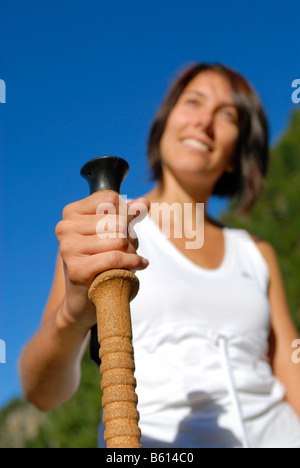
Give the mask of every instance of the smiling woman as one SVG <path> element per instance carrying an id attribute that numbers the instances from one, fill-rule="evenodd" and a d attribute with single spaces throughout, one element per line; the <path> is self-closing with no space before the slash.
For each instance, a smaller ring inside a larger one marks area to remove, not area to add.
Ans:
<path id="1" fill-rule="evenodd" d="M 204 90 L 194 88 L 193 79 L 202 80 L 205 71 L 207 85 L 211 85 L 210 96 L 213 91 L 212 84 L 209 78 L 213 74 L 217 88 L 221 84 L 222 90 L 226 89 L 224 96 L 226 101 L 217 103 L 215 119 L 221 124 L 238 128 L 239 135 L 235 146 L 235 150 L 231 156 L 231 167 L 223 173 L 214 187 L 213 194 L 221 196 L 236 197 L 238 204 L 237 209 L 243 214 L 252 208 L 258 198 L 264 183 L 264 178 L 267 171 L 269 154 L 268 147 L 268 124 L 258 96 L 251 86 L 240 74 L 229 68 L 219 64 L 198 64 L 187 69 L 174 83 L 157 113 L 150 132 L 148 144 L 148 158 L 152 172 L 152 180 L 160 180 L 162 174 L 160 142 L 170 115 L 179 101 L 186 100 L 186 106 L 190 108 L 190 112 L 194 111 L 207 102 L 209 97 Z M 212 141 L 202 135 L 202 142 L 212 149 Z"/>
<path id="2" fill-rule="evenodd" d="M 164 173 L 166 177 L 166 168 L 173 172 L 176 176 L 182 178 L 186 176 L 186 182 L 190 187 L 194 184 L 211 193 L 213 187 L 224 172 L 230 172 L 234 170 L 232 158 L 237 142 L 239 133 L 237 111 L 234 104 L 230 86 L 220 75 L 212 71 L 204 71 L 191 80 L 177 101 L 169 115 L 160 144 L 160 151 L 163 156 L 160 160 L 164 168 Z"/>
<path id="3" fill-rule="evenodd" d="M 64 208 L 63 218 L 55 228 L 60 247 L 55 277 L 40 329 L 25 349 L 20 364 L 24 392 L 28 399 L 45 411 L 64 402 L 74 394 L 80 382 L 80 365 L 91 328 L 96 322 L 94 306 L 88 301 L 88 290 L 93 280 L 100 272 L 116 268 L 135 270 L 141 284 L 138 296 L 131 302 L 131 312 L 142 447 L 168 448 L 189 447 L 300 448 L 300 371 L 292 361 L 290 344 L 299 338 L 289 314 L 280 272 L 273 248 L 250 233 L 223 225 L 209 216 L 206 209 L 207 201 L 212 194 L 225 195 L 236 199 L 240 210 L 245 212 L 253 206 L 263 185 L 268 163 L 268 128 L 266 118 L 258 96 L 242 76 L 222 65 L 196 64 L 181 75 L 171 88 L 154 121 L 149 138 L 149 161 L 157 183 L 152 191 L 138 201 L 144 208 L 145 216 L 134 227 L 137 235 L 124 237 L 124 217 L 121 213 L 118 194 L 110 191 L 95 193 Z M 168 219 L 175 225 L 191 225 L 193 233 L 203 227 L 204 241 L 197 249 L 190 246 L 191 239 L 184 228 L 178 237 L 172 229 L 168 238 L 164 235 L 163 220 L 155 206 L 177 207 Z M 101 203 L 111 203 L 118 218 L 112 238 L 103 238 L 96 227 L 104 225 L 105 214 L 96 211 Z M 99 444 L 102 448 L 108 437 L 101 423 L 99 434 Z M 129 231 L 130 211 L 134 202 L 126 204 L 127 216 L 125 227 Z M 197 216 L 198 204 L 204 205 L 203 216 Z"/>

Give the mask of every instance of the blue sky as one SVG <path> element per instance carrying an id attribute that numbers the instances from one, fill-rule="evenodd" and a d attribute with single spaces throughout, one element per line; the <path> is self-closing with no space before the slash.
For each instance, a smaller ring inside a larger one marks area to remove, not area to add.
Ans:
<path id="1" fill-rule="evenodd" d="M 0 104 L 0 250 L 1 257 L 0 280 L 0 337 L 6 344 L 6 364 L 0 364 L 0 406 L 21 393 L 16 364 L 22 348 L 38 327 L 51 284 L 57 247 L 54 229 L 66 204 L 89 195 L 87 184 L 79 175 L 80 168 L 90 158 L 105 154 L 114 154 L 127 158 L 131 168 L 130 174 L 122 186 L 122 192 L 133 198 L 147 192 L 153 184 L 147 182 L 146 143 L 150 123 L 167 87 L 175 75 L 183 66 L 195 61 L 222 62 L 238 70 L 248 78 L 259 92 L 269 118 L 272 144 L 276 141 L 287 127 L 291 113 L 296 106 L 291 102 L 292 81 L 300 78 L 299 32 L 300 4 L 294 0 L 274 1 L 215 0 L 209 3 L 198 0 L 73 0 L 29 1 L 12 0 L 1 3 L 0 60 L 0 78 L 6 82 L 6 104 Z"/>

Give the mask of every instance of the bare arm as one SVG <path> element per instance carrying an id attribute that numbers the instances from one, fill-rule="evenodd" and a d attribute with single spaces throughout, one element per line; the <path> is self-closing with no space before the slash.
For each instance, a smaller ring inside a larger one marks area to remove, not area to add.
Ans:
<path id="1" fill-rule="evenodd" d="M 40 328 L 24 349 L 19 364 L 22 387 L 25 398 L 42 410 L 47 411 L 67 401 L 77 390 L 81 377 L 80 366 L 89 336 L 90 329 L 96 322 L 95 306 L 88 301 L 88 289 L 95 276 L 101 272 L 113 268 L 125 268 L 131 270 L 145 269 L 148 263 L 136 253 L 137 241 L 127 236 L 128 224 L 136 215 L 127 216 L 125 220 L 123 214 L 118 216 L 117 223 L 114 224 L 116 235 L 109 238 L 99 238 L 96 228 L 106 215 L 96 214 L 99 203 L 112 203 L 118 212 L 119 196 L 113 192 L 99 192 L 69 205 L 64 209 L 63 218 L 56 227 L 56 234 L 60 245 L 60 249 L 53 283 Z M 140 200 L 145 207 L 145 215 L 149 205 L 145 200 Z M 125 230 L 126 238 L 118 235 Z"/>
<path id="2" fill-rule="evenodd" d="M 19 364 L 23 393 L 26 399 L 42 410 L 46 411 L 61 404 L 69 399 L 77 390 L 81 378 L 80 365 L 82 356 L 85 350 L 89 335 L 89 329 L 78 326 L 65 318 L 66 314 L 64 310 L 65 304 L 65 285 L 63 267 L 60 255 L 57 262 L 53 284 L 40 328 L 24 349 Z"/>
<path id="3" fill-rule="evenodd" d="M 271 324 L 272 328 L 271 345 L 272 349 L 271 362 L 274 374 L 284 385 L 286 389 L 286 398 L 296 412 L 300 417 L 300 365 L 293 362 L 292 357 L 293 350 L 292 346 L 293 340 L 300 338 L 294 325 L 289 312 L 283 281 L 276 254 L 272 246 L 265 242 L 258 242 L 258 246 L 268 264 L 270 274 L 269 297 L 271 308 Z"/>

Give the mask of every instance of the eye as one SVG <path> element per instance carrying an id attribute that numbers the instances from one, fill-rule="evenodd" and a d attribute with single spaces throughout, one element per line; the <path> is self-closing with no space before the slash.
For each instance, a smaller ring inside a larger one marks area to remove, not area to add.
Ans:
<path id="1" fill-rule="evenodd" d="M 221 108 L 219 112 L 220 115 L 223 119 L 233 123 L 237 123 L 238 120 L 237 113 L 235 110 L 236 109 L 225 108 Z"/>
<path id="2" fill-rule="evenodd" d="M 194 107 L 199 106 L 200 104 L 198 100 L 194 98 L 187 98 L 186 100 L 186 104 L 187 104 Z"/>

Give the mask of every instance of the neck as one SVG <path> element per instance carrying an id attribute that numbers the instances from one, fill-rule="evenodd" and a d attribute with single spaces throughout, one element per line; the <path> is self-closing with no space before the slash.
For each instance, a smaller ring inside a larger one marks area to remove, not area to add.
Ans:
<path id="1" fill-rule="evenodd" d="M 179 182 L 173 175 L 166 171 L 164 171 L 162 178 L 154 188 L 154 189 L 145 196 L 149 201 L 151 203 L 168 203 L 170 206 L 174 203 L 179 203 L 183 208 L 186 203 L 194 205 L 198 203 L 204 203 L 205 219 L 206 222 L 209 218 L 207 212 L 207 204 L 212 192 L 211 187 L 201 187 L 197 184 L 185 183 L 181 181 Z"/>

